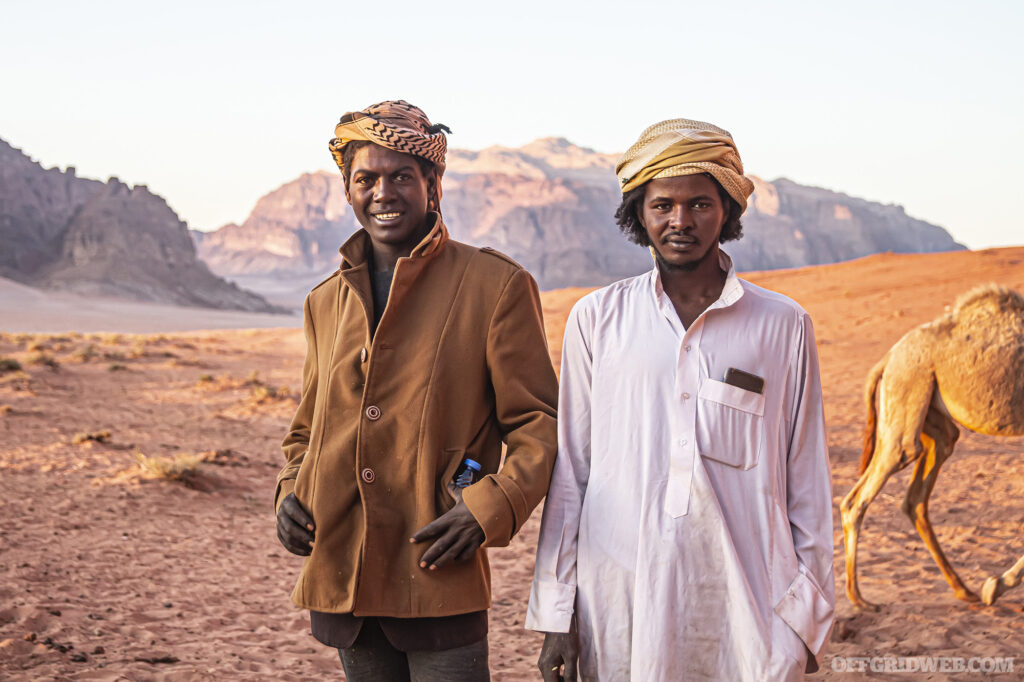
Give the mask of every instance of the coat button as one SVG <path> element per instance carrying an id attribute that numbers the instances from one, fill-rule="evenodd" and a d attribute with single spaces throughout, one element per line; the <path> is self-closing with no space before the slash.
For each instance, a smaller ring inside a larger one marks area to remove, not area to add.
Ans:
<path id="1" fill-rule="evenodd" d="M 368 419 L 375 421 L 379 419 L 381 415 L 381 410 L 376 405 L 372 405 L 367 407 L 365 413 Z"/>
<path id="2" fill-rule="evenodd" d="M 367 352 L 367 348 L 363 347 L 360 352 L 361 363 L 362 362 L 366 362 L 368 353 Z"/>
<path id="3" fill-rule="evenodd" d="M 375 472 L 370 468 L 364 468 L 361 473 L 361 476 L 364 482 L 371 484 L 375 481 Z"/>

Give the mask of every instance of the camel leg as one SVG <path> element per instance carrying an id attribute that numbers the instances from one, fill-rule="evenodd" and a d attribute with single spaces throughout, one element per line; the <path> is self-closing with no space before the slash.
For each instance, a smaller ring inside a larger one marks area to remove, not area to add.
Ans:
<path id="1" fill-rule="evenodd" d="M 914 525 L 947 582 L 953 589 L 957 598 L 969 602 L 978 602 L 978 596 L 966 587 L 946 558 L 931 524 L 928 512 L 928 502 L 935 485 L 941 466 L 952 454 L 954 445 L 959 436 L 959 431 L 954 422 L 933 408 L 927 415 L 922 435 L 923 455 L 916 461 L 911 482 L 908 488 L 902 508 Z"/>
<path id="2" fill-rule="evenodd" d="M 985 583 L 982 590 L 982 599 L 985 604 L 991 605 L 1004 593 L 1010 589 L 1020 584 L 1024 573 L 1024 555 L 1009 569 L 998 578 L 994 576 L 988 578 Z"/>
<path id="3" fill-rule="evenodd" d="M 846 595 L 854 606 L 860 609 L 877 611 L 879 607 L 865 600 L 860 592 L 857 580 L 857 548 L 860 530 L 867 508 L 875 498 L 891 475 L 905 467 L 906 463 L 902 457 L 902 449 L 894 444 L 879 448 L 875 453 L 867 469 L 841 503 L 840 507 L 844 536 L 846 559 Z"/>

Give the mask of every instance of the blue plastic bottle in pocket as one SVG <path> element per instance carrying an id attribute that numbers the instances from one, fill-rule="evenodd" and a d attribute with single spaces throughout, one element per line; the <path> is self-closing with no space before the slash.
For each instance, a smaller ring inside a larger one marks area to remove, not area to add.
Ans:
<path id="1" fill-rule="evenodd" d="M 471 459 L 465 458 L 453 477 L 453 481 L 456 488 L 463 488 L 467 487 L 478 480 L 481 469 L 481 464 Z"/>

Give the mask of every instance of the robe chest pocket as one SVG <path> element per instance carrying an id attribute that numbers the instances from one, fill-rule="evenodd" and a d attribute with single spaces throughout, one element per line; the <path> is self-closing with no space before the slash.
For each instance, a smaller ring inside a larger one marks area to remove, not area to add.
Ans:
<path id="1" fill-rule="evenodd" d="M 745 470 L 754 467 L 758 462 L 764 430 L 763 418 L 765 402 L 765 395 L 745 390 L 717 380 L 707 379 L 700 385 L 697 421 L 697 447 L 701 456 L 733 467 Z"/>

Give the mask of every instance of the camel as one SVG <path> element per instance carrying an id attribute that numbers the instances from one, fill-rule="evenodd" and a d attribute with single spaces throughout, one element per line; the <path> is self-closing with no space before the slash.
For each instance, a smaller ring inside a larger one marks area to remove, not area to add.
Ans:
<path id="1" fill-rule="evenodd" d="M 913 474 L 902 506 L 958 599 L 977 602 L 979 597 L 965 586 L 944 555 L 929 520 L 928 501 L 943 462 L 950 457 L 959 435 L 958 424 L 978 433 L 999 436 L 1024 435 L 1024 297 L 1009 288 L 986 284 L 960 296 L 952 310 L 935 320 L 911 330 L 898 341 L 869 373 L 865 388 L 867 416 L 859 480 L 840 504 L 846 553 L 846 595 L 856 608 L 875 611 L 879 608 L 863 599 L 857 583 L 857 544 L 865 511 L 891 475 L 913 464 Z M 989 603 L 1020 581 L 1024 566 L 1024 558 L 999 578 L 990 578 L 982 592 Z"/>

